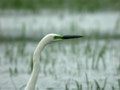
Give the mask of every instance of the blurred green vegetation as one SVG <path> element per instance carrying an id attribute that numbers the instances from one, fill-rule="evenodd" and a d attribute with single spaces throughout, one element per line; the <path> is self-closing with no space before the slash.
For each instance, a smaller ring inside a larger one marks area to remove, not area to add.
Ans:
<path id="1" fill-rule="evenodd" d="M 60 9 L 61 10 L 65 9 L 72 10 L 85 11 L 89 11 L 104 10 L 120 10 L 120 0 L 0 0 L 0 8 L 3 9 L 21 9 L 36 10 L 47 9 L 56 10 Z"/>

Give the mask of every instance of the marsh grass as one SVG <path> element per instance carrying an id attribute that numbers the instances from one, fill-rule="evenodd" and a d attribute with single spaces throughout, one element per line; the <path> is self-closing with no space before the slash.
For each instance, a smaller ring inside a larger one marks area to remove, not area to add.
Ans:
<path id="1" fill-rule="evenodd" d="M 119 89 L 120 90 L 120 79 L 118 79 L 118 83 Z"/>
<path id="2" fill-rule="evenodd" d="M 115 90 L 115 88 L 116 87 L 112 86 L 112 90 Z"/>
<path id="3" fill-rule="evenodd" d="M 115 48 L 116 50 L 119 46 L 117 47 L 115 46 L 120 42 L 116 42 L 117 44 L 114 44 L 109 40 L 98 40 L 100 39 L 91 40 L 81 39 L 79 44 L 79 42 L 77 40 L 72 42 L 71 40 L 67 42 L 68 41 L 65 41 L 54 44 L 49 45 L 49 47 L 46 47 L 44 51 L 41 55 L 40 60 L 41 64 L 40 73 L 41 74 L 46 77 L 51 77 L 56 81 L 62 78 L 67 77 L 68 74 L 69 78 L 71 76 L 74 82 L 74 86 L 73 89 L 78 90 L 85 90 L 83 89 L 90 90 L 105 90 L 109 87 L 106 86 L 110 86 L 111 88 L 112 90 L 116 90 L 116 87 L 119 87 L 120 82 L 119 78 L 116 82 L 118 83 L 118 86 L 111 86 L 110 85 L 107 79 L 109 79 L 110 78 L 105 78 L 105 79 L 101 81 L 99 79 L 95 79 L 92 83 L 91 78 L 95 77 L 93 76 L 89 76 L 89 70 L 90 72 L 94 72 L 93 75 L 99 75 L 98 72 L 102 74 L 102 76 L 106 76 L 105 75 L 101 73 L 107 72 L 108 73 L 106 70 L 111 67 L 108 67 L 108 59 L 106 59 L 106 53 L 110 53 L 110 55 L 112 50 L 114 50 L 116 52 Z M 4 55 L 5 61 L 7 65 L 9 65 L 9 70 L 8 70 L 11 77 L 16 77 L 22 74 L 28 73 L 26 74 L 29 75 L 30 75 L 33 67 L 33 57 L 32 57 L 34 49 L 37 43 L 38 42 L 32 42 L 32 44 L 27 44 L 26 41 L 22 40 L 23 41 L 11 42 L 4 42 L 4 53 L 5 51 Z M 64 85 L 64 89 L 67 90 L 71 90 L 71 85 L 69 82 Z M 26 48 L 30 45 L 31 45 L 31 50 L 29 50 Z M 113 49 L 108 48 L 109 45 L 113 45 L 112 47 Z M 99 66 L 97 70 L 96 68 L 97 64 Z M 83 76 L 85 77 L 83 82 L 82 80 Z M 116 54 L 116 57 L 118 60 L 118 56 Z M 19 68 L 24 67 L 22 70 Z M 102 70 L 103 71 L 99 71 L 98 69 Z M 84 75 L 82 74 L 85 72 L 86 72 Z M 82 76 L 82 77 L 80 80 L 79 78 Z M 74 78 L 77 78 L 77 80 L 75 79 L 74 81 Z M 101 82 L 103 86 L 99 86 L 101 85 Z M 102 68 L 101 65 L 100 65 L 102 62 Z M 89 66 L 84 66 L 84 65 L 88 65 Z M 54 87 L 53 90 L 56 90 Z M 18 66 L 21 65 L 21 67 Z M 64 49 L 63 47 L 64 45 Z M 91 65 L 91 69 L 90 67 Z"/>
<path id="4" fill-rule="evenodd" d="M 65 90 L 69 90 L 68 85 L 66 82 L 65 86 Z"/>
<path id="5" fill-rule="evenodd" d="M 51 26 L 51 31 L 45 30 L 41 28 L 40 29 L 39 31 L 34 30 L 34 32 L 30 31 L 31 38 L 27 36 L 27 26 L 24 22 L 22 25 L 20 36 L 12 38 L 10 37 L 4 37 L 3 35 L 4 33 L 2 29 L 0 23 L 0 49 L 2 45 L 4 45 L 4 49 L 1 50 L 0 59 L 0 63 L 2 63 L 0 66 L 4 69 L 5 69 L 2 65 L 8 68 L 5 72 L 0 71 L 1 75 L 8 72 L 11 79 L 12 77 L 19 78 L 18 76 L 23 75 L 27 73 L 27 75 L 30 75 L 32 71 L 33 67 L 33 52 L 36 45 L 36 40 L 37 42 L 46 34 L 52 32 L 63 34 L 80 34 L 86 36 L 82 39 L 70 41 L 72 43 L 66 42 L 68 41 L 58 42 L 59 43 L 49 45 L 44 51 L 41 55 L 40 60 L 40 77 L 45 78 L 52 77 L 53 80 L 60 81 L 60 85 L 63 81 L 64 83 L 64 89 L 67 90 L 107 90 L 110 86 L 112 90 L 117 90 L 117 86 L 120 90 L 120 80 L 119 78 L 116 80 L 116 77 L 120 77 L 119 76 L 119 74 L 115 75 L 117 69 L 120 70 L 120 61 L 118 56 L 117 55 L 116 57 L 117 61 L 113 63 L 111 58 L 116 56 L 111 56 L 112 53 L 119 53 L 119 50 L 115 50 L 120 48 L 115 46 L 119 45 L 119 41 L 120 35 L 119 31 L 120 21 L 120 15 L 115 24 L 115 25 L 114 29 L 112 33 L 108 32 L 101 32 L 100 28 L 95 29 L 93 33 L 91 29 L 86 31 L 81 28 L 78 28 L 77 24 L 73 20 L 70 24 L 69 30 L 66 30 L 66 27 L 61 27 L 59 32 L 55 31 L 54 30 L 54 25 Z M 100 9 L 105 9 L 106 4 L 108 8 L 112 8 L 113 9 L 118 8 L 115 10 L 120 10 L 119 0 L 116 1 L 112 0 L 108 3 L 109 0 L 104 3 L 100 1 L 86 1 L 86 0 L 83 2 L 82 0 L 78 1 L 77 0 L 73 1 L 60 0 L 56 1 L 54 0 L 50 1 L 48 0 L 42 1 L 39 4 L 40 0 L 35 1 L 27 0 L 12 0 L 12 2 L 6 2 L 9 0 L 2 0 L 3 3 L 0 3 L 0 7 L 4 9 L 9 8 L 21 9 L 21 8 L 25 9 L 29 9 L 35 11 L 39 8 L 48 8 L 53 10 L 57 10 L 62 8 L 62 10 L 66 8 L 65 7 L 72 10 L 75 9 L 79 11 L 85 10 L 86 11 L 94 11 Z M 108 78 L 110 73 L 113 77 L 109 77 L 115 80 L 110 82 L 107 77 L 106 79 L 101 81 L 96 77 L 98 76 L 99 78 L 104 77 L 105 77 L 107 74 Z M 71 84 L 68 83 L 70 82 L 65 83 L 67 77 L 68 78 L 72 79 L 75 87 L 71 88 Z M 117 82 L 118 86 L 110 85 L 111 82 Z M 56 90 L 56 88 L 45 88 L 48 90 Z M 109 49 L 108 47 L 110 44 L 113 48 L 113 50 Z M 61 15 L 58 19 L 62 20 L 64 16 Z M 116 64 L 119 59 L 119 61 L 119 65 L 116 69 Z M 109 55 L 110 59 L 108 60 L 106 53 Z M 117 39 L 119 40 L 114 43 L 112 43 L 112 42 Z M 101 41 L 105 42 L 101 46 Z M 117 3 L 118 6 L 113 7 Z M 22 86 L 19 90 L 23 90 Z M 40 90 L 39 86 L 36 90 Z M 5 53 L 2 53 L 2 50 L 4 50 Z M 29 42 L 33 42 L 32 43 L 28 45 Z M 53 83 L 51 79 L 50 84 Z M 36 20 L 32 22 L 36 23 Z M 16 90 L 16 87 L 13 88 Z M 103 86 L 99 85 L 103 84 Z M 106 71 L 109 70 L 110 68 L 110 71 Z M 4 44 L 1 43 L 3 43 L 4 40 Z M 93 82 L 91 80 L 92 78 Z M 64 31 L 66 32 L 61 32 Z M 83 78 L 84 80 L 81 79 Z M 14 81 L 13 84 L 14 86 Z"/>
<path id="6" fill-rule="evenodd" d="M 0 24 L 0 42 L 2 39 L 2 34 L 1 23 Z"/>
<path id="7" fill-rule="evenodd" d="M 114 30 L 116 34 L 118 33 L 120 26 L 120 14 L 115 24 Z"/>
<path id="8" fill-rule="evenodd" d="M 9 67 L 9 70 L 10 76 L 15 76 L 19 73 L 18 72 L 17 66 L 13 67 Z"/>
<path id="9" fill-rule="evenodd" d="M 107 79 L 106 77 L 102 88 L 101 86 L 100 86 L 97 80 L 95 80 L 96 88 L 96 90 L 106 90 L 105 87 L 106 89 Z"/>
<path id="10" fill-rule="evenodd" d="M 106 45 L 104 45 L 99 52 L 98 55 L 96 63 L 96 69 L 98 69 L 99 63 L 101 59 L 102 61 L 104 69 L 106 69 L 106 66 L 104 57 L 106 49 Z"/>
<path id="11" fill-rule="evenodd" d="M 82 90 L 82 84 L 79 84 L 79 82 L 77 80 L 76 83 L 77 90 Z"/>
<path id="12" fill-rule="evenodd" d="M 98 82 L 95 80 L 96 88 L 96 90 L 100 90 L 100 86 Z"/>
<path id="13" fill-rule="evenodd" d="M 96 55 L 96 50 L 94 50 L 92 57 L 92 69 L 95 69 L 95 65 Z"/>
<path id="14" fill-rule="evenodd" d="M 32 71 L 33 69 L 33 54 L 32 54 L 30 59 L 30 63 L 29 67 L 30 67 L 28 71 L 29 75 Z"/>
<path id="15" fill-rule="evenodd" d="M 95 40 L 104 39 L 108 40 L 111 39 L 119 39 L 120 37 L 119 27 L 120 25 L 120 15 L 116 22 L 113 30 L 111 31 L 113 32 L 101 32 L 100 28 L 92 29 L 88 31 L 89 30 L 85 30 L 77 26 L 78 22 L 74 22 L 74 19 L 71 23 L 69 27 L 69 29 L 66 27 L 61 27 L 59 32 L 59 29 L 58 31 L 55 30 L 54 29 L 54 24 L 53 26 L 48 26 L 51 28 L 53 27 L 53 28 L 48 31 L 47 33 L 46 33 L 44 29 L 43 28 L 43 31 L 41 27 L 40 30 L 34 30 L 29 32 L 26 27 L 27 27 L 25 23 L 22 23 L 21 27 L 21 31 L 18 31 L 20 32 L 15 34 L 21 34 L 17 36 L 14 36 L 14 33 L 13 36 L 8 36 L 7 38 L 4 34 L 4 29 L 3 31 L 0 27 L 0 41 L 23 41 L 24 43 L 29 40 L 30 41 L 37 41 L 41 38 L 46 34 L 48 33 L 52 33 L 51 32 L 53 33 L 53 31 L 54 30 L 54 31 L 55 33 L 59 33 L 64 35 L 63 31 L 62 33 L 61 31 L 67 30 L 65 31 L 69 33 L 66 34 L 71 34 L 72 32 L 72 35 L 77 35 L 78 33 L 86 37 L 83 38 L 90 40 L 91 39 L 97 39 Z M 90 31 L 94 31 L 95 32 L 90 32 Z M 59 17 L 58 19 L 60 19 Z M 73 48 L 74 50 L 74 47 Z"/>
<path id="16" fill-rule="evenodd" d="M 86 67 L 88 70 L 89 66 L 88 68 L 89 64 L 88 66 L 89 62 L 89 61 L 91 50 L 91 46 L 90 48 L 89 40 L 88 42 L 85 49 L 85 53 L 83 54 L 87 55 L 86 58 Z"/>
<path id="17" fill-rule="evenodd" d="M 13 46 L 9 46 L 9 43 L 6 43 L 5 56 L 9 58 L 9 63 L 12 64 L 13 64 L 14 60 L 14 54 L 13 56 L 14 51 Z"/>
<path id="18" fill-rule="evenodd" d="M 87 73 L 85 73 L 86 78 L 87 90 L 89 90 L 89 81 Z"/>
<path id="19" fill-rule="evenodd" d="M 23 23 L 22 27 L 21 38 L 22 36 L 21 40 L 24 41 L 26 40 L 26 25 Z"/>
<path id="20" fill-rule="evenodd" d="M 17 50 L 18 51 L 18 55 L 23 56 L 25 55 L 25 52 L 26 42 L 27 41 L 23 40 L 19 42 Z"/>
<path id="21" fill-rule="evenodd" d="M 8 0 L 2 0 L 0 4 L 0 8 L 5 9 L 11 8 L 14 9 L 23 9 L 35 11 L 39 9 L 50 9 L 55 11 L 58 10 L 68 9 L 72 11 L 76 10 L 79 11 L 89 11 L 104 10 L 120 10 L 119 8 L 120 8 L 119 0 L 113 1 L 115 0 L 109 0 L 100 2 L 102 1 L 98 0 L 100 1 L 92 0 L 93 1 L 84 0 L 86 1 L 78 0 L 71 1 L 63 0 L 56 0 L 58 1 L 54 0 L 49 1 L 47 0 L 39 0 L 35 1 L 31 0 L 10 0 L 8 4 Z"/>
<path id="22" fill-rule="evenodd" d="M 105 90 L 107 82 L 107 78 L 105 78 L 104 85 L 103 84 L 102 90 Z"/>

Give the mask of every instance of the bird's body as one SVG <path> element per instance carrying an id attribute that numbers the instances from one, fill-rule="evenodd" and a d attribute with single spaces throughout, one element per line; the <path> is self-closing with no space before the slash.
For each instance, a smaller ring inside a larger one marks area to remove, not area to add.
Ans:
<path id="1" fill-rule="evenodd" d="M 33 56 L 33 70 L 29 80 L 24 90 L 35 90 L 35 86 L 37 81 L 40 70 L 40 59 L 39 61 L 40 57 L 40 54 L 41 52 L 47 44 L 51 43 L 55 41 L 63 40 L 63 39 L 78 38 L 83 36 L 64 36 L 56 34 L 49 34 L 47 35 L 40 41 L 35 50 Z"/>

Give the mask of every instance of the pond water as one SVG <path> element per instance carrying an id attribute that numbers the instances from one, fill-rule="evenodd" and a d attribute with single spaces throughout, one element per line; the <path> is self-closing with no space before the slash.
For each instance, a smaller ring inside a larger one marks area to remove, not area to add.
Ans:
<path id="1" fill-rule="evenodd" d="M 65 90 L 66 84 L 69 89 L 78 90 L 77 83 L 79 83 L 83 89 L 84 90 L 92 90 L 96 90 L 97 86 L 96 83 L 97 81 L 101 89 L 102 88 L 104 87 L 104 84 L 106 81 L 105 90 L 112 90 L 113 87 L 115 90 L 119 90 L 120 72 L 120 59 L 119 61 L 120 55 L 119 50 L 120 40 L 85 40 L 79 39 L 81 40 L 71 40 L 59 42 L 57 44 L 57 42 L 47 46 L 43 51 L 41 55 L 40 62 L 40 72 L 38 81 L 37 86 L 38 90 Z M 32 68 L 31 64 L 32 58 L 32 54 L 37 44 L 37 42 L 3 42 L 1 43 L 0 44 L 0 51 L 1 49 L 0 56 L 0 86 L 1 90 L 23 90 L 24 87 L 28 80 L 29 79 Z"/>
<path id="2" fill-rule="evenodd" d="M 76 34 L 93 35 L 97 33 L 98 33 L 102 35 L 106 34 L 109 35 L 120 34 L 120 13 L 118 12 L 105 12 L 87 13 L 51 13 L 39 13 L 35 14 L 29 13 L 23 14 L 26 12 L 20 13 L 13 12 L 15 13 L 9 13 L 11 12 L 7 13 L 8 12 L 0 14 L 0 35 L 4 37 L 14 38 L 21 37 L 24 31 L 25 33 L 26 38 L 33 38 L 38 39 L 49 33 L 67 34 Z M 8 33 L 9 31 L 9 35 Z"/>
<path id="3" fill-rule="evenodd" d="M 49 33 L 70 34 L 84 35 L 85 36 L 90 35 L 88 36 L 96 35 L 96 31 L 102 35 L 106 34 L 107 35 L 115 36 L 116 34 L 120 35 L 120 12 L 108 12 L 86 13 L 78 13 L 74 14 L 70 13 L 51 13 L 49 14 L 45 12 L 43 13 L 39 13 L 35 14 L 22 12 L 23 13 L 14 12 L 10 12 L 0 12 L 0 41 L 0 56 L 0 90 L 23 90 L 30 76 L 32 69 L 32 59 L 33 53 L 40 39 L 45 35 Z M 40 61 L 40 72 L 36 88 L 36 90 L 99 90 L 99 88 L 103 90 L 120 90 L 120 47 L 119 49 L 120 41 L 118 37 L 118 39 L 112 38 L 106 38 L 96 39 L 95 36 L 93 40 L 86 37 L 81 39 L 71 40 L 67 40 L 50 44 L 45 48 L 41 54 Z M 15 41 L 8 40 L 12 38 L 17 39 Z M 15 38 L 19 38 L 26 37 L 21 40 Z"/>

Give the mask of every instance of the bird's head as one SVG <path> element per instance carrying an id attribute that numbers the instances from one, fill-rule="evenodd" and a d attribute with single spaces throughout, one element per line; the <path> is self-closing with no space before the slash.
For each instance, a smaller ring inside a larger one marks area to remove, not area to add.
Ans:
<path id="1" fill-rule="evenodd" d="M 59 41 L 69 39 L 80 38 L 84 36 L 76 35 L 65 35 L 53 34 L 49 34 L 47 35 L 43 38 L 46 42 L 46 44 L 51 43 L 57 41 Z"/>

